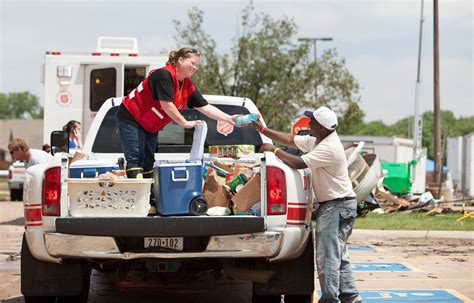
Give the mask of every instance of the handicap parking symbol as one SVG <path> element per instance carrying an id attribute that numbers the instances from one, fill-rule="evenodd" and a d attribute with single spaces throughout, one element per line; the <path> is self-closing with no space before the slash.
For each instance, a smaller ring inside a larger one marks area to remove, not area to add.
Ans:
<path id="1" fill-rule="evenodd" d="M 384 263 L 364 262 L 355 262 L 357 263 L 352 263 L 352 269 L 355 271 L 412 271 L 411 269 L 404 265 L 400 263 Z"/>
<path id="2" fill-rule="evenodd" d="M 449 303 L 463 303 L 463 301 L 448 292 L 444 290 L 372 290 L 368 291 L 359 291 L 363 302 L 388 302 L 392 303 L 413 302 L 430 302 L 434 303 L 438 302 Z"/>

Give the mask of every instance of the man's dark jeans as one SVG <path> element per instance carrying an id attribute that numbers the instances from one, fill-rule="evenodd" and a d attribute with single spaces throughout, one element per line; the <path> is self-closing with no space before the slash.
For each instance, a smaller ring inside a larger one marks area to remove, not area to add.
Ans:
<path id="1" fill-rule="evenodd" d="M 154 157 L 156 148 L 158 141 L 158 136 L 156 133 L 152 134 L 146 132 L 143 128 L 130 125 L 118 118 L 119 131 L 122 143 L 123 150 L 127 164 L 127 169 L 132 168 L 143 168 L 144 173 L 153 170 L 155 159 Z"/>

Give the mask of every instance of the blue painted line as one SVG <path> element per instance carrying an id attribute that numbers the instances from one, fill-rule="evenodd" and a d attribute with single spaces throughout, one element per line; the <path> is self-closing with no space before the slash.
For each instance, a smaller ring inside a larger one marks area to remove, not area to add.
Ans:
<path id="1" fill-rule="evenodd" d="M 352 267 L 353 271 L 401 271 L 405 272 L 408 271 L 412 271 L 411 269 L 400 263 L 382 263 L 362 262 L 358 262 L 356 263 L 352 263 Z"/>
<path id="2" fill-rule="evenodd" d="M 375 252 L 375 249 L 371 247 L 367 246 L 350 246 L 348 247 L 349 251 L 358 251 L 371 252 Z"/>
<path id="3" fill-rule="evenodd" d="M 406 303 L 415 302 L 450 303 L 463 303 L 464 301 L 456 297 L 450 293 L 446 291 L 442 290 L 372 290 L 368 291 L 359 291 L 363 302 L 375 302 Z M 317 291 L 319 296 L 321 295 L 321 291 Z"/>

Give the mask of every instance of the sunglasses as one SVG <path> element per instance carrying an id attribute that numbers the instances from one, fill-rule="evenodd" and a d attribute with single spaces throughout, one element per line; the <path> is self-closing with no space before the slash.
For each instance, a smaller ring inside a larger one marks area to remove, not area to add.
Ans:
<path id="1" fill-rule="evenodd" d="M 189 53 L 194 54 L 200 55 L 200 53 L 197 49 L 193 48 L 191 48 L 187 50 L 182 54 L 184 55 Z"/>

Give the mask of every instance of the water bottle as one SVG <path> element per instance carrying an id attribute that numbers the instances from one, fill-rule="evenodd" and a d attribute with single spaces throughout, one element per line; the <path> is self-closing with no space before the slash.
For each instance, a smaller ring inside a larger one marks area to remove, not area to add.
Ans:
<path id="1" fill-rule="evenodd" d="M 251 121 L 255 121 L 259 120 L 259 114 L 251 113 L 253 114 L 249 114 L 242 116 L 240 116 L 235 119 L 235 125 L 238 127 L 244 126 L 249 124 L 253 122 Z"/>

